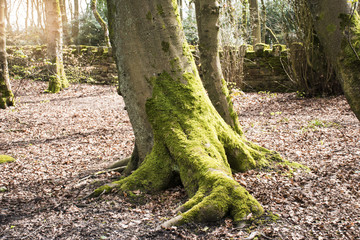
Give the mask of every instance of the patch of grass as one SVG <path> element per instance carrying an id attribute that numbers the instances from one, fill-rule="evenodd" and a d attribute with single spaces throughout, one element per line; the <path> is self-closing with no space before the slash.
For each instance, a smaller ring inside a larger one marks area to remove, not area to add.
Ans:
<path id="1" fill-rule="evenodd" d="M 308 124 L 302 127 L 301 130 L 304 132 L 312 130 L 312 131 L 316 131 L 321 128 L 329 128 L 334 127 L 338 128 L 341 126 L 337 123 L 328 121 L 318 120 L 320 119 L 316 119 L 309 121 Z"/>
<path id="2" fill-rule="evenodd" d="M 277 97 L 277 93 L 272 93 L 269 91 L 259 91 L 258 94 L 262 95 L 266 95 L 268 97 L 273 98 Z"/>

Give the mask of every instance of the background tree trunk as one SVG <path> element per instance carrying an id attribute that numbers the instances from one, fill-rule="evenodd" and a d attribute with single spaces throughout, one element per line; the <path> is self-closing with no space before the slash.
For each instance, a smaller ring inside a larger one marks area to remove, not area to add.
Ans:
<path id="1" fill-rule="evenodd" d="M 266 6 L 264 0 L 261 0 L 261 17 L 262 15 L 261 20 L 261 42 L 264 43 L 266 42 L 266 35 L 267 31 L 266 22 L 267 15 L 266 10 Z"/>
<path id="2" fill-rule="evenodd" d="M 314 2 L 309 0 L 308 2 L 311 10 L 314 22 L 314 26 L 320 41 L 324 48 L 325 53 L 334 67 L 338 78 L 339 79 L 348 102 L 358 119 L 360 120 L 360 43 L 360 19 L 358 14 L 347 0 L 336 0 L 329 4 L 329 2 L 325 0 L 321 0 Z"/>
<path id="3" fill-rule="evenodd" d="M 101 26 L 104 32 L 104 38 L 107 46 L 110 47 L 111 47 L 109 36 L 109 31 L 106 23 L 102 18 L 98 12 L 97 9 L 97 0 L 91 0 L 91 8 L 96 19 Z"/>
<path id="4" fill-rule="evenodd" d="M 251 0 L 249 1 L 250 15 L 251 32 L 251 36 L 252 44 L 254 45 L 261 42 L 261 26 L 259 10 L 258 4 L 258 0 Z"/>
<path id="5" fill-rule="evenodd" d="M 74 19 L 72 27 L 72 37 L 73 41 L 76 45 L 78 44 L 79 32 L 80 27 L 79 24 L 79 0 L 74 0 Z"/>
<path id="6" fill-rule="evenodd" d="M 14 96 L 11 90 L 10 82 L 9 78 L 7 58 L 6 47 L 6 12 L 6 0 L 0 0 L 0 108 L 7 108 L 5 107 L 14 105 Z"/>
<path id="7" fill-rule="evenodd" d="M 204 86 L 208 93 L 212 103 L 220 115 L 222 116 L 226 123 L 233 127 L 234 130 L 240 134 L 242 133 L 238 120 L 237 115 L 233 108 L 224 77 L 222 72 L 220 63 L 218 39 L 219 39 L 219 22 L 220 6 L 218 0 L 196 0 L 195 3 L 197 24 L 198 28 L 199 40 L 200 62 L 203 75 L 201 76 Z"/>
<path id="8" fill-rule="evenodd" d="M 64 0 L 59 0 L 61 15 L 62 22 L 63 36 L 64 43 L 65 45 L 69 44 L 70 40 L 69 38 L 68 23 L 67 10 L 66 5 L 66 1 Z"/>
<path id="9" fill-rule="evenodd" d="M 136 143 L 150 150 L 141 166 L 128 177 L 96 189 L 93 196 L 118 188 L 124 191 L 139 189 L 146 191 L 158 191 L 173 185 L 178 174 L 191 199 L 181 207 L 182 214 L 164 224 L 165 227 L 191 221 L 210 221 L 217 220 L 228 214 L 236 221 L 243 221 L 251 212 L 256 216 L 262 214 L 263 210 L 259 203 L 242 187 L 233 179 L 231 169 L 238 171 L 245 171 L 252 168 L 267 166 L 269 158 L 280 160 L 279 156 L 247 141 L 230 127 L 218 113 L 211 103 L 199 77 L 196 66 L 182 30 L 176 2 L 171 0 L 138 1 L 118 0 L 108 0 L 110 34 L 118 69 L 120 90 L 124 99 L 135 134 Z"/>
<path id="10" fill-rule="evenodd" d="M 49 86 L 47 91 L 54 93 L 58 92 L 63 89 L 68 87 L 69 85 L 65 74 L 63 62 L 63 41 L 62 34 L 63 36 L 61 14 L 60 9 L 59 0 L 45 0 L 46 23 L 47 35 L 47 56 L 51 63 L 48 67 L 49 73 Z"/>

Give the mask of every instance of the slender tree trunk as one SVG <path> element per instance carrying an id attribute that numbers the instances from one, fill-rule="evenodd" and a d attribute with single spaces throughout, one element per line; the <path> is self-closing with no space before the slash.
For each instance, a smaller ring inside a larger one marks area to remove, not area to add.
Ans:
<path id="1" fill-rule="evenodd" d="M 232 104 L 220 65 L 219 48 L 218 44 L 219 32 L 219 22 L 220 6 L 218 0 L 196 0 L 195 3 L 197 24 L 198 28 L 200 57 L 201 67 L 203 75 L 201 78 L 212 102 L 219 114 L 222 116 L 226 123 L 233 127 L 234 130 L 240 134 L 242 133 L 238 120 L 237 115 L 233 108 Z"/>
<path id="2" fill-rule="evenodd" d="M 247 11 L 249 7 L 249 4 L 248 0 L 243 0 L 242 3 L 242 16 L 241 26 L 242 36 L 245 40 L 249 38 L 248 29 L 248 13 Z"/>
<path id="3" fill-rule="evenodd" d="M 262 214 L 263 210 L 259 203 L 241 186 L 233 179 L 231 169 L 242 171 L 267 165 L 269 157 L 280 160 L 279 156 L 247 141 L 229 126 L 218 113 L 211 103 L 199 77 L 195 63 L 181 27 L 176 1 L 168 0 L 141 1 L 115 0 L 108 0 L 110 34 L 119 73 L 119 84 L 138 143 L 150 146 L 151 151 L 139 168 L 128 177 L 97 189 L 92 196 L 107 192 L 114 188 L 125 191 L 139 189 L 146 191 L 156 191 L 164 189 L 174 184 L 177 174 L 191 199 L 179 209 L 182 213 L 164 224 L 165 227 L 191 221 L 215 221 L 229 214 L 236 222 L 244 220 L 251 212 L 255 216 Z M 153 145 L 147 136 L 154 140 Z"/>
<path id="4" fill-rule="evenodd" d="M 48 91 L 54 93 L 58 92 L 63 89 L 68 87 L 69 85 L 65 74 L 63 62 L 63 37 L 61 14 L 60 9 L 59 0 L 45 0 L 46 23 L 47 35 L 47 56 L 51 63 L 48 67 L 49 73 L 49 84 Z"/>
<path id="5" fill-rule="evenodd" d="M 20 6 L 21 6 L 21 2 L 19 2 L 18 7 L 16 9 L 16 16 L 15 20 L 16 18 L 15 22 L 16 26 L 16 30 L 19 32 L 20 31 L 19 27 L 19 23 L 18 22 L 19 18 L 18 14 Z"/>
<path id="6" fill-rule="evenodd" d="M 258 4 L 258 0 L 250 0 L 249 2 L 250 12 L 250 16 L 251 32 L 251 36 L 253 45 L 254 45 L 261 42 L 261 26 L 259 10 Z"/>
<path id="7" fill-rule="evenodd" d="M 27 0 L 26 3 L 26 11 L 25 24 L 25 28 L 26 32 L 28 29 L 29 15 L 30 15 L 29 12 L 29 7 L 30 3 L 29 5 L 29 0 Z"/>
<path id="8" fill-rule="evenodd" d="M 264 43 L 266 42 L 266 34 L 267 30 L 266 23 L 266 6 L 264 2 L 264 0 L 261 0 L 261 10 L 262 8 L 261 14 L 262 12 L 261 17 L 262 15 L 261 20 L 261 24 L 262 26 L 261 31 L 262 29 L 261 34 L 261 42 Z"/>
<path id="9" fill-rule="evenodd" d="M 35 12 L 34 5 L 34 0 L 31 0 L 31 20 L 30 18 L 31 27 L 35 28 L 33 27 L 35 27 L 35 23 L 34 12 Z"/>
<path id="10" fill-rule="evenodd" d="M 79 0 L 74 0 L 74 19 L 72 27 L 72 38 L 74 42 L 77 46 L 78 43 L 79 33 L 80 26 L 79 25 Z"/>
<path id="11" fill-rule="evenodd" d="M 63 35 L 64 43 L 65 45 L 69 44 L 70 40 L 70 38 L 68 28 L 68 19 L 67 14 L 66 1 L 64 0 L 59 0 L 60 5 L 61 17 L 62 21 Z"/>
<path id="12" fill-rule="evenodd" d="M 14 104 L 14 96 L 11 90 L 8 68 L 6 48 L 6 26 L 5 28 L 6 22 L 6 1 L 4 0 L 0 0 L 0 108 L 5 108 L 9 106 L 13 106 Z"/>
<path id="13" fill-rule="evenodd" d="M 41 0 L 37 0 L 35 1 L 36 5 L 35 3 L 35 8 L 37 13 L 38 23 L 38 28 L 43 29 L 44 29 L 43 22 L 43 15 L 41 9 L 41 7 L 43 3 Z"/>
<path id="14" fill-rule="evenodd" d="M 7 2 L 6 0 L 5 2 L 5 8 L 6 22 L 9 24 L 6 24 L 6 27 L 8 32 L 12 32 L 12 28 L 11 21 L 10 22 L 11 15 L 10 13 L 12 4 Z"/>
<path id="15" fill-rule="evenodd" d="M 182 21 L 183 19 L 183 0 L 177 0 L 179 9 L 180 17 Z"/>
<path id="16" fill-rule="evenodd" d="M 310 0 L 308 1 L 313 17 L 315 30 L 321 43 L 324 47 L 324 51 L 331 63 L 334 67 L 338 78 L 339 79 L 348 102 L 358 119 L 360 120 L 360 18 L 357 12 L 347 0 L 335 0 L 330 4 L 325 0 L 319 0 L 315 2 Z"/>
<path id="17" fill-rule="evenodd" d="M 107 46 L 110 47 L 111 47 L 109 36 L 109 31 L 106 23 L 102 18 L 98 12 L 97 9 L 97 0 L 91 0 L 91 8 L 96 19 L 101 26 L 104 32 L 104 38 Z"/>

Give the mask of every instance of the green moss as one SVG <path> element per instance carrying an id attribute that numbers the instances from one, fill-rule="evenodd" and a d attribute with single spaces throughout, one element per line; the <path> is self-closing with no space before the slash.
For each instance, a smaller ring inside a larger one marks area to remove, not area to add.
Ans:
<path id="1" fill-rule="evenodd" d="M 330 34 L 334 33 L 336 31 L 337 27 L 335 24 L 329 24 L 326 28 L 327 32 Z"/>
<path id="2" fill-rule="evenodd" d="M 13 162 L 16 160 L 12 157 L 7 155 L 0 155 L 0 164 L 11 162 Z"/>
<path id="3" fill-rule="evenodd" d="M 165 52 L 169 52 L 170 44 L 168 42 L 162 41 L 161 43 L 162 47 L 162 50 Z"/>
<path id="4" fill-rule="evenodd" d="M 56 93 L 60 92 L 62 88 L 61 87 L 62 83 L 61 85 L 61 80 L 59 76 L 57 75 L 51 75 L 53 76 L 49 76 L 49 84 L 48 88 L 46 92 L 52 93 Z"/>
<path id="5" fill-rule="evenodd" d="M 182 70 L 179 63 L 180 63 L 180 59 L 179 58 L 175 58 L 171 60 L 170 63 L 172 72 L 181 72 Z"/>
<path id="6" fill-rule="evenodd" d="M 54 74 L 49 76 L 49 84 L 48 89 L 45 91 L 51 93 L 56 93 L 70 86 L 66 76 L 64 66 L 62 60 L 55 58 L 51 63 L 49 72 Z"/>
<path id="7" fill-rule="evenodd" d="M 225 96 L 226 97 L 229 108 L 229 112 L 232 120 L 234 124 L 233 125 L 234 131 L 238 133 L 239 135 L 243 135 L 243 132 L 241 128 L 238 120 L 238 116 L 236 112 L 234 110 L 233 104 L 230 96 L 229 91 L 227 87 L 227 83 L 226 83 L 225 79 L 222 79 L 222 91 Z"/>
<path id="8" fill-rule="evenodd" d="M 153 19 L 151 11 L 148 11 L 146 15 L 146 19 L 150 21 L 154 20 Z"/>
<path id="9" fill-rule="evenodd" d="M 338 58 L 338 72 L 341 77 L 342 81 L 342 86 L 346 97 L 351 108 L 354 112 L 358 119 L 360 119 L 360 72 L 359 68 L 360 62 L 360 18 L 356 10 L 352 16 L 346 14 L 342 14 L 338 17 L 342 20 L 341 21 L 340 25 L 343 32 L 347 33 L 343 39 L 341 47 L 341 53 Z"/>
<path id="10" fill-rule="evenodd" d="M 14 106 L 15 105 L 15 101 L 14 96 L 10 88 L 9 90 L 7 86 L 5 83 L 5 79 L 0 79 L 0 108 L 3 109 L 4 109 L 10 106 Z"/>
<path id="11" fill-rule="evenodd" d="M 164 16 L 165 14 L 165 13 L 161 4 L 157 4 L 157 11 L 160 16 Z"/>
<path id="12" fill-rule="evenodd" d="M 172 0 L 172 4 L 174 13 L 175 13 L 178 24 L 178 25 L 182 30 L 182 22 L 180 16 L 178 7 L 177 0 Z"/>
<path id="13" fill-rule="evenodd" d="M 183 50 L 183 55 L 187 58 L 188 62 L 192 64 L 193 62 L 194 64 L 193 54 L 192 56 L 191 50 L 187 42 L 185 40 L 182 46 Z"/>

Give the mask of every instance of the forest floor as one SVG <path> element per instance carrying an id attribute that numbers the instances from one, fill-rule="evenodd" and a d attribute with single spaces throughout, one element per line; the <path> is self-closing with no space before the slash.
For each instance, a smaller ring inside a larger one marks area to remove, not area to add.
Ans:
<path id="1" fill-rule="evenodd" d="M 209 224 L 190 224 L 168 230 L 157 227 L 174 215 L 173 210 L 187 200 L 186 194 L 180 186 L 163 192 L 145 196 L 135 200 L 121 194 L 104 195 L 97 199 L 81 200 L 94 189 L 119 177 L 119 173 L 101 171 L 108 165 L 129 155 L 132 150 L 134 137 L 122 98 L 117 95 L 115 87 L 76 84 L 58 94 L 44 94 L 45 82 L 15 80 L 12 85 L 17 97 L 17 106 L 0 112 L 0 154 L 12 155 L 18 161 L 0 165 L 0 239 L 256 239 L 335 239 L 360 239 L 360 124 L 351 111 L 343 96 L 337 97 L 304 99 L 292 94 L 251 93 L 234 95 L 233 100 L 247 138 L 263 146 L 277 151 L 285 158 L 308 166 L 310 171 L 291 171 L 286 168 L 272 172 L 253 171 L 235 174 L 235 178 L 255 196 L 267 211 L 280 215 L 277 222 L 265 222 L 261 225 L 254 224 L 240 228 L 236 227 L 230 218 Z"/>

